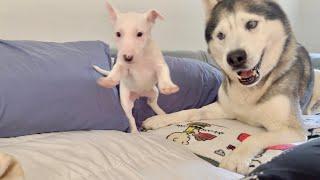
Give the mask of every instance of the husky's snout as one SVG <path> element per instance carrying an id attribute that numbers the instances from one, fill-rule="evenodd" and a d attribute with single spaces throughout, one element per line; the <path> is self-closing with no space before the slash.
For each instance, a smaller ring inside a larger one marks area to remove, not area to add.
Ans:
<path id="1" fill-rule="evenodd" d="M 235 70 L 239 69 L 240 68 L 244 68 L 247 61 L 247 55 L 246 51 L 242 49 L 238 49 L 238 50 L 233 51 L 228 54 L 227 57 L 227 61 L 230 66 Z"/>
<path id="2" fill-rule="evenodd" d="M 227 56 L 227 63 L 231 66 L 232 70 L 236 72 L 238 77 L 239 82 L 244 85 L 249 86 L 255 84 L 260 78 L 260 74 L 259 70 L 260 66 L 260 62 L 255 66 L 252 68 L 253 67 L 248 67 L 247 63 L 248 61 L 248 56 L 247 52 L 243 49 L 236 49 L 238 50 L 231 51 Z"/>

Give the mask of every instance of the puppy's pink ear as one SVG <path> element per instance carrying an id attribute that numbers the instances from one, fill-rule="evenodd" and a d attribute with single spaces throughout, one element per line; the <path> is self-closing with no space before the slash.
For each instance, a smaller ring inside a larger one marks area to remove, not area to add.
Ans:
<path id="1" fill-rule="evenodd" d="M 158 11 L 154 10 L 150 10 L 146 13 L 147 19 L 148 21 L 152 23 L 155 23 L 158 18 L 161 20 L 164 20 L 164 18 Z"/>
<path id="2" fill-rule="evenodd" d="M 110 3 L 106 2 L 106 6 L 109 14 L 110 19 L 113 24 L 115 23 L 118 17 L 118 11 L 112 7 Z"/>

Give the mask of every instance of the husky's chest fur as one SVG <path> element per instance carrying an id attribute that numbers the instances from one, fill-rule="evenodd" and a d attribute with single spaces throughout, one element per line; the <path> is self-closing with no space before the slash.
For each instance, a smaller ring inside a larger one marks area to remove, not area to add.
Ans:
<path id="1" fill-rule="evenodd" d="M 275 96 L 264 102 L 260 102 L 261 97 L 264 95 L 264 88 L 250 88 L 244 87 L 239 84 L 229 84 L 228 89 L 220 88 L 219 93 L 219 101 L 225 111 L 229 113 L 238 120 L 254 126 L 261 127 L 268 129 L 276 129 L 284 125 L 286 126 L 289 124 L 290 104 L 289 98 L 283 95 L 279 95 Z"/>

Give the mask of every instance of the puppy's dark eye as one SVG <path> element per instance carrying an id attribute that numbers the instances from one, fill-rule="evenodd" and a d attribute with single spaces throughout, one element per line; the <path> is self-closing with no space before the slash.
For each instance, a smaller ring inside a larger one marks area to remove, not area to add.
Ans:
<path id="1" fill-rule="evenodd" d="M 116 36 L 119 37 L 121 37 L 121 33 L 120 32 L 116 32 Z"/>
<path id="2" fill-rule="evenodd" d="M 258 25 L 258 21 L 252 20 L 250 22 L 249 20 L 246 24 L 246 28 L 247 30 L 251 30 L 255 29 Z"/>
<path id="3" fill-rule="evenodd" d="M 142 32 L 138 32 L 137 35 L 137 37 L 142 37 L 143 35 L 143 33 Z"/>
<path id="4" fill-rule="evenodd" d="M 225 35 L 224 33 L 220 32 L 217 34 L 217 38 L 220 40 L 224 40 L 226 36 Z"/>

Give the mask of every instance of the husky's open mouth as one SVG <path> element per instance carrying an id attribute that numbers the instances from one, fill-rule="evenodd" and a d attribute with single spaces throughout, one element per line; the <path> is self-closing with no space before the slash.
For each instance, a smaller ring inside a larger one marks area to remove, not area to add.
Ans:
<path id="1" fill-rule="evenodd" d="M 247 70 L 242 70 L 237 72 L 238 76 L 238 79 L 241 84 L 248 86 L 253 84 L 257 82 L 260 78 L 260 68 L 262 61 L 262 60 L 264 56 L 264 49 L 263 52 L 261 55 L 260 59 L 258 63 L 253 69 Z"/>
<path id="2" fill-rule="evenodd" d="M 251 85 L 255 83 L 260 78 L 259 65 L 260 63 L 252 69 L 250 70 L 241 71 L 237 72 L 238 76 L 238 79 L 241 84 L 246 85 Z"/>

